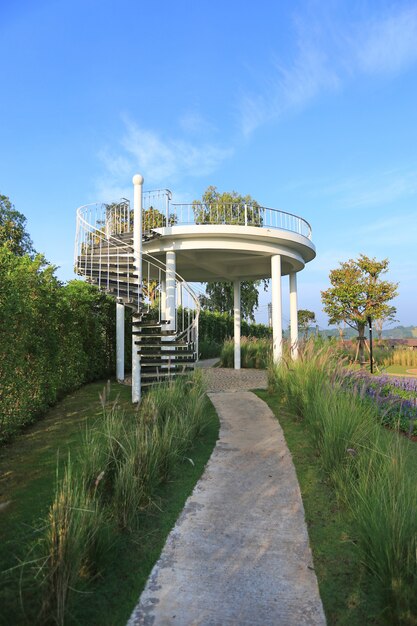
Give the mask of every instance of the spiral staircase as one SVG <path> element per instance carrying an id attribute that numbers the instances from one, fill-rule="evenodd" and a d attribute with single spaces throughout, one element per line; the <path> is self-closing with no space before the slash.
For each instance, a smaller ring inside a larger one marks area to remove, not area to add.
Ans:
<path id="1" fill-rule="evenodd" d="M 77 211 L 77 227 L 75 253 L 75 272 L 132 310 L 132 349 L 136 350 L 140 359 L 141 387 L 147 387 L 156 383 L 189 373 L 194 367 L 198 353 L 198 320 L 200 307 L 198 297 L 185 281 L 159 260 L 146 253 L 141 254 L 142 262 L 142 280 L 139 285 L 137 266 L 135 262 L 133 232 L 133 210 L 127 200 L 112 204 L 96 203 L 80 207 Z M 161 236 L 155 228 L 164 226 L 166 218 L 156 206 L 167 200 L 168 190 L 144 193 L 142 214 L 143 224 L 142 242 Z"/>

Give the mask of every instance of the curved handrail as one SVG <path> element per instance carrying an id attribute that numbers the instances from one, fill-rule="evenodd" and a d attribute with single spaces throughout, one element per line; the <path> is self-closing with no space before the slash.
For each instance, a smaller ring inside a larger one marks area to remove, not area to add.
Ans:
<path id="1" fill-rule="evenodd" d="M 108 205 L 104 203 L 91 203 L 77 208 L 77 223 L 74 262 L 75 267 L 82 273 L 82 265 L 80 268 L 79 261 L 83 245 L 88 245 L 92 250 L 94 246 L 100 250 L 102 242 L 115 245 L 119 249 L 126 250 L 126 259 L 131 258 L 133 271 L 133 253 L 132 246 L 117 235 L 131 232 L 129 223 L 130 217 L 128 204 L 124 202 L 116 204 Z M 190 337 L 197 337 L 198 322 L 201 308 L 200 301 L 194 291 L 181 275 L 175 272 L 174 277 L 176 282 L 181 284 L 190 297 L 194 305 L 193 321 L 176 334 L 179 340 L 186 335 Z M 161 261 L 148 253 L 143 252 L 143 260 L 148 266 L 148 277 L 149 275 L 149 265 L 158 270 L 166 271 L 166 265 Z M 113 227 L 117 226 L 115 234 L 110 231 L 109 227 Z M 112 212 L 107 211 L 110 205 Z M 87 233 L 93 237 L 85 237 Z M 115 221 L 116 211 L 119 212 Z M 110 215 L 110 222 L 106 221 Z M 84 232 L 84 240 L 81 240 Z"/>
<path id="2" fill-rule="evenodd" d="M 252 226 L 285 230 L 297 233 L 311 240 L 312 232 L 310 224 L 303 218 L 291 213 L 268 207 L 264 207 L 257 204 L 227 203 L 217 203 L 209 204 L 201 202 L 195 202 L 191 204 L 182 204 L 172 203 L 169 207 L 169 220 L 174 225 L 225 225 Z"/>

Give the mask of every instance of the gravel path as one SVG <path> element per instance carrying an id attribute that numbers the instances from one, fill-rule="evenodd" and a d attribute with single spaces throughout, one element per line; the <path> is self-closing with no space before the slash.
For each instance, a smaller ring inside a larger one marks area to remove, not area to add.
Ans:
<path id="1" fill-rule="evenodd" d="M 267 389 L 267 370 L 245 369 L 237 370 L 226 368 L 211 368 L 203 370 L 208 392 L 237 391 L 255 389 Z"/>

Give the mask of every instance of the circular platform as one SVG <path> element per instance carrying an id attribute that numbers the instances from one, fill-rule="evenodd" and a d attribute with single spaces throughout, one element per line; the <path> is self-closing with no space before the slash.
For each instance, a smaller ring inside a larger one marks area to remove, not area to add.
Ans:
<path id="1" fill-rule="evenodd" d="M 161 261 L 165 261 L 165 253 L 173 250 L 176 254 L 176 272 L 187 281 L 196 282 L 246 280 L 254 280 L 271 277 L 271 257 L 280 254 L 282 263 L 281 274 L 285 275 L 302 270 L 307 263 L 316 257 L 315 247 L 309 238 L 294 232 L 282 229 L 237 225 L 203 225 L 175 226 L 155 229 L 159 236 L 143 244 L 143 252 L 150 254 Z"/>

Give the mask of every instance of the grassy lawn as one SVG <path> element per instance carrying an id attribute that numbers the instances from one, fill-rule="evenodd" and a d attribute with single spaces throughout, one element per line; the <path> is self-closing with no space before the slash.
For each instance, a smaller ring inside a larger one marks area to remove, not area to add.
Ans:
<path id="1" fill-rule="evenodd" d="M 269 395 L 267 391 L 257 391 L 257 395 L 264 400 L 279 419 L 288 446 L 292 455 L 300 485 L 318 582 L 327 620 L 329 625 L 362 626 L 371 624 L 384 625 L 390 623 L 381 616 L 382 608 L 378 603 L 377 596 L 372 590 L 372 583 L 368 580 L 355 545 L 354 530 L 347 512 L 340 507 L 335 495 L 318 463 L 317 453 L 311 443 L 308 429 L 301 419 L 297 419 L 285 413 L 274 395 Z"/>
<path id="2" fill-rule="evenodd" d="M 74 392 L 47 413 L 42 420 L 26 429 L 16 440 L 0 450 L 0 503 L 10 503 L 0 509 L 0 560 L 2 572 L 29 558 L 28 546 L 36 537 L 40 522 L 47 512 L 52 499 L 58 459 L 65 460 L 69 451 L 74 460 L 83 440 L 83 428 L 88 421 L 100 419 L 102 412 L 99 395 L 104 383 L 94 383 Z M 107 554 L 103 555 L 103 566 L 99 576 L 78 594 L 66 624 L 96 624 L 112 626 L 125 623 L 131 613 L 153 565 L 160 553 L 166 538 L 203 470 L 217 439 L 219 424 L 213 406 L 208 401 L 209 423 L 188 454 L 194 464 L 185 459 L 179 462 L 169 480 L 158 489 L 152 506 L 141 515 L 139 530 L 132 533 L 112 533 Z M 0 624 L 17 626 L 34 623 L 31 591 L 25 592 L 24 601 L 25 615 L 20 606 L 19 593 L 19 577 L 22 572 L 19 568 L 8 574 L 2 574 L 0 578 Z M 112 397 L 119 393 L 119 403 L 130 409 L 130 388 L 112 383 Z"/>
<path id="3" fill-rule="evenodd" d="M 412 366 L 392 365 L 386 367 L 381 370 L 382 373 L 392 374 L 399 375 L 409 375 L 407 371 L 414 368 Z"/>

